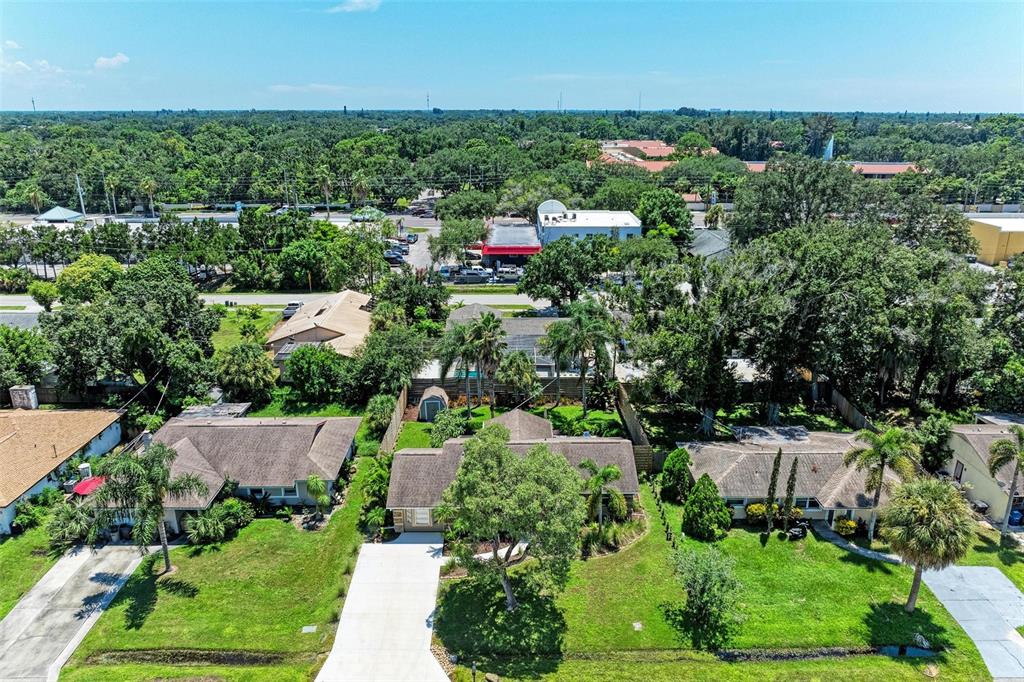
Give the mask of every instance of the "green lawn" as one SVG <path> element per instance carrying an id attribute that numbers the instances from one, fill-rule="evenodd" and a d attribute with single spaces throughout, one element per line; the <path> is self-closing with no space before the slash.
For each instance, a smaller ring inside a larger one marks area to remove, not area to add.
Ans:
<path id="1" fill-rule="evenodd" d="M 18 536 L 0 538 L 0 595 L 0 620 L 15 606 L 18 601 L 49 569 L 56 561 L 57 556 L 50 551 L 48 536 L 43 524 Z"/>
<path id="2" fill-rule="evenodd" d="M 491 670 L 514 678 L 557 673 L 557 679 L 599 679 L 611 669 L 606 662 L 622 663 L 622 677 L 646 675 L 650 661 L 635 661 L 657 651 L 689 653 L 688 642 L 668 622 L 665 611 L 685 599 L 668 563 L 671 550 L 654 510 L 652 494 L 645 486 L 641 496 L 654 526 L 643 539 L 616 554 L 573 563 L 567 589 L 554 600 L 522 588 L 524 607 L 510 616 L 504 612 L 500 587 L 484 588 L 468 580 L 446 585 L 437 614 L 437 636 L 451 651 L 486 663 Z M 972 643 L 925 587 L 916 614 L 907 617 L 901 609 L 912 577 L 909 569 L 867 560 L 812 537 L 796 544 L 770 537 L 762 548 L 759 534 L 734 528 L 719 547 L 737 560 L 736 570 L 743 587 L 740 603 L 742 622 L 730 646 L 743 649 L 770 648 L 861 647 L 912 643 L 915 631 L 924 634 L 932 643 L 945 649 L 936 659 L 913 664 L 875 657 L 857 659 L 866 677 L 893 672 L 902 678 L 930 661 L 940 666 L 943 678 L 982 679 L 988 675 Z M 819 663 L 728 664 L 704 660 L 718 671 L 714 676 L 733 678 L 733 670 L 749 670 L 750 676 L 784 677 L 828 670 Z M 649 669 L 661 679 L 688 675 L 691 663 L 665 662 Z M 670 511 L 670 522 L 675 528 L 678 510 Z M 603 661 L 601 665 L 576 660 L 586 658 Z M 703 544 L 690 541 L 684 544 L 703 550 Z"/>
<path id="3" fill-rule="evenodd" d="M 120 664 L 116 665 L 65 667 L 60 676 L 61 682 L 108 682 L 173 680 L 177 679 L 192 682 L 307 682 L 313 677 L 311 664 L 259 666 L 225 666 L 217 665 L 183 666 L 151 664 Z"/>
<path id="4" fill-rule="evenodd" d="M 21 305 L 0 305 L 0 311 L 22 311 L 26 310 L 27 306 Z"/>
<path id="5" fill-rule="evenodd" d="M 396 451 L 408 448 L 430 448 L 430 438 L 431 424 L 426 422 L 420 422 L 404 422 L 395 446 Z"/>
<path id="6" fill-rule="evenodd" d="M 430 230 L 425 227 L 418 227 L 415 226 L 411 227 L 406 227 L 405 230 L 410 233 L 418 234 L 422 234 L 426 233 Z"/>
<path id="7" fill-rule="evenodd" d="M 363 417 L 363 408 L 344 405 L 338 403 L 314 404 L 292 399 L 290 396 L 291 392 L 288 387 L 280 387 L 274 390 L 272 401 L 264 407 L 250 412 L 248 416 L 273 418 L 296 417 L 343 417 L 350 416 Z M 374 456 L 380 448 L 380 439 L 371 434 L 365 421 L 360 426 L 356 436 L 356 448 L 358 456 Z"/>
<path id="8" fill-rule="evenodd" d="M 554 429 L 562 435 L 573 436 L 582 435 L 585 430 L 596 436 L 626 436 L 617 411 L 588 410 L 587 419 L 583 419 L 581 405 L 563 405 L 556 407 L 540 405 L 528 408 L 531 413 L 549 419 L 552 423 Z M 473 409 L 469 423 L 470 432 L 478 431 L 491 416 L 490 407 L 485 405 Z M 508 411 L 508 407 L 496 406 L 495 411 L 496 416 Z M 463 413 L 465 412 L 465 405 L 456 409 Z"/>
<path id="9" fill-rule="evenodd" d="M 273 519 L 258 519 L 222 545 L 200 550 L 187 546 L 172 550 L 176 573 L 162 578 L 153 572 L 161 569 L 157 554 L 145 560 L 78 648 L 66 673 L 68 679 L 97 679 L 96 675 L 111 674 L 110 679 L 123 679 L 97 663 L 116 657 L 111 663 L 126 664 L 124 652 L 188 650 L 275 654 L 284 679 L 301 679 L 300 668 L 308 670 L 319 655 L 329 651 L 343 600 L 338 593 L 347 585 L 363 536 L 357 527 L 363 495 L 361 485 L 366 466 L 360 465 L 343 507 L 336 510 L 328 526 L 319 532 L 298 531 L 292 524 Z M 313 634 L 301 634 L 301 627 L 315 624 L 319 630 Z M 175 654 L 166 662 L 188 664 L 188 660 Z M 140 667 L 139 676 L 147 675 L 148 663 Z M 240 670 L 232 679 L 248 679 Z M 265 679 L 275 679 L 268 666 Z"/>
<path id="10" fill-rule="evenodd" d="M 483 284 L 450 284 L 446 287 L 452 295 L 467 295 L 490 294 L 515 294 L 515 285 L 507 284 L 495 284 L 491 285 Z"/>
<path id="11" fill-rule="evenodd" d="M 244 320 L 239 316 L 237 308 L 229 310 L 221 320 L 220 327 L 212 336 L 212 341 L 216 351 L 222 351 L 241 342 L 241 327 Z M 264 310 L 255 324 L 261 333 L 260 339 L 261 343 L 265 340 L 268 333 L 283 315 L 277 310 Z"/>

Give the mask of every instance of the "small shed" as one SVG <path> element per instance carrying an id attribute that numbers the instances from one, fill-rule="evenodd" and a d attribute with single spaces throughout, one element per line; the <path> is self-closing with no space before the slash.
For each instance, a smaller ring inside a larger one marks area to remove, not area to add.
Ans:
<path id="1" fill-rule="evenodd" d="M 418 404 L 418 418 L 420 421 L 433 422 L 437 414 L 448 407 L 449 398 L 444 389 L 439 386 L 431 386 L 425 390 Z"/>

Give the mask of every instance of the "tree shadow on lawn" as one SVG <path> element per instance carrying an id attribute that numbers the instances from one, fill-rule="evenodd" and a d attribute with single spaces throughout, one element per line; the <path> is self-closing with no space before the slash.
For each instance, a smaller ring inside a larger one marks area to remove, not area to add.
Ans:
<path id="1" fill-rule="evenodd" d="M 863 619 L 868 631 L 868 644 L 875 647 L 895 645 L 921 646 L 915 640 L 915 635 L 920 634 L 929 642 L 929 649 L 939 652 L 946 649 L 951 645 L 945 626 L 936 623 L 930 613 L 919 606 L 911 615 L 905 612 L 903 604 L 892 602 L 881 604 L 872 604 Z"/>
<path id="2" fill-rule="evenodd" d="M 556 671 L 561 659 L 567 625 L 562 612 L 557 608 L 553 596 L 543 593 L 529 580 L 513 578 L 514 591 L 521 606 L 511 613 L 506 610 L 504 594 L 498 582 L 484 578 L 468 578 L 454 581 L 445 588 L 435 615 L 435 634 L 447 649 L 467 665 L 472 662 L 487 663 L 487 668 L 503 676 L 518 677 L 535 677 Z"/>
<path id="3" fill-rule="evenodd" d="M 978 533 L 977 538 L 978 542 L 973 546 L 973 550 L 979 554 L 994 555 L 997 560 L 1003 565 L 1008 567 L 1020 563 L 1024 562 L 1024 550 L 1023 552 L 1011 537 L 1004 540 L 1001 538 L 993 539 L 985 535 Z"/>
<path id="4" fill-rule="evenodd" d="M 159 591 L 178 597 L 192 599 L 198 595 L 199 589 L 190 582 L 168 576 L 161 579 L 161 573 L 154 573 L 153 567 L 159 557 L 155 555 L 150 555 L 144 559 L 138 570 L 129 579 L 112 602 L 111 608 L 116 608 L 125 603 L 124 624 L 126 630 L 140 630 L 155 609 L 159 598 Z"/>
<path id="5" fill-rule="evenodd" d="M 893 565 L 880 560 L 862 556 L 853 552 L 844 550 L 842 555 L 839 557 L 839 561 L 857 566 L 865 570 L 870 573 L 882 573 L 890 576 L 893 572 Z M 828 542 L 826 539 L 821 541 Z"/>

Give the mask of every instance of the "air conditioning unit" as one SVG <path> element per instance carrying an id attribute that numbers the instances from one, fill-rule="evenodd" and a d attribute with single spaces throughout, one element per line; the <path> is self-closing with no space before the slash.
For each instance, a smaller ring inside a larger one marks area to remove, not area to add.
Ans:
<path id="1" fill-rule="evenodd" d="M 10 387 L 9 391 L 13 408 L 33 410 L 38 409 L 39 405 L 36 390 L 34 385 L 19 385 Z"/>

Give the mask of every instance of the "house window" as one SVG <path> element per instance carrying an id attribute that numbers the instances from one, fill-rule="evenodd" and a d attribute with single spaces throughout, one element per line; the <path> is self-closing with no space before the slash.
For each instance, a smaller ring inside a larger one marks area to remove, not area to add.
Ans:
<path id="1" fill-rule="evenodd" d="M 414 525 L 423 526 L 430 525 L 430 509 L 418 508 L 414 509 L 413 520 Z"/>
<path id="2" fill-rule="evenodd" d="M 964 464 L 957 459 L 955 466 L 954 473 L 953 477 L 956 482 L 961 482 L 964 468 Z"/>
<path id="3" fill-rule="evenodd" d="M 255 488 L 248 488 L 250 496 L 258 498 L 264 495 L 264 489 L 261 487 L 257 487 Z"/>
<path id="4" fill-rule="evenodd" d="M 806 508 L 811 509 L 819 509 L 820 505 L 816 498 L 808 498 Z"/>
<path id="5" fill-rule="evenodd" d="M 282 489 L 282 497 L 297 497 L 296 487 L 287 487 Z"/>
<path id="6" fill-rule="evenodd" d="M 726 498 L 724 503 L 728 506 L 743 506 L 745 502 L 745 498 Z"/>

